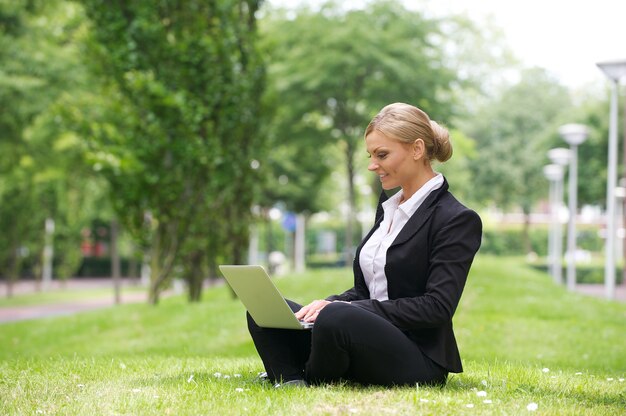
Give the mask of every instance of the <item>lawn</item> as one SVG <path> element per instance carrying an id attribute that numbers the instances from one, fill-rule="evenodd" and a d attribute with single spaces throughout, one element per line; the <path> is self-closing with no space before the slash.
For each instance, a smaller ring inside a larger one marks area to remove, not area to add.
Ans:
<path id="1" fill-rule="evenodd" d="M 591 414 L 604 415 L 626 413 L 626 304 L 606 301 L 570 293 L 552 283 L 549 277 L 526 266 L 521 260 L 479 256 L 454 321 L 466 372 L 451 376 L 445 388 L 416 386 L 391 389 L 340 384 L 304 389 L 277 390 L 254 379 L 262 367 L 245 328 L 244 309 L 225 286 L 205 291 L 201 304 L 188 304 L 183 297 L 168 297 L 157 308 L 138 303 L 75 315 L 0 325 L 0 414 L 36 415 L 41 414 L 164 414 L 183 415 L 294 414 L 363 415 L 394 414 Z M 301 302 L 343 290 L 351 280 L 348 269 L 331 269 L 278 278 L 277 285 L 290 298 Z"/>

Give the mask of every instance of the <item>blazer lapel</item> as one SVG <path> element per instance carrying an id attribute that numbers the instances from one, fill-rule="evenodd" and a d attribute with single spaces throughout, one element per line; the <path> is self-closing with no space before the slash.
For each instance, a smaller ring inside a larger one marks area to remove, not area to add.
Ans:
<path id="1" fill-rule="evenodd" d="M 407 222 L 391 245 L 390 247 L 405 243 L 408 240 L 426 223 L 434 211 L 437 202 L 440 198 L 448 189 L 448 184 L 444 177 L 444 182 L 440 188 L 430 194 L 422 204 Z"/>

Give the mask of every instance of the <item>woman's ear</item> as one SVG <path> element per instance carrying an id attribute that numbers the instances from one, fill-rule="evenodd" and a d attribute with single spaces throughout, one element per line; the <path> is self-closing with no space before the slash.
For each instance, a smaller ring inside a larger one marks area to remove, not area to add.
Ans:
<path id="1" fill-rule="evenodd" d="M 425 153 L 425 144 L 423 140 L 421 139 L 416 139 L 414 143 L 412 147 L 413 147 L 413 158 L 415 161 L 419 160 L 423 158 Z"/>

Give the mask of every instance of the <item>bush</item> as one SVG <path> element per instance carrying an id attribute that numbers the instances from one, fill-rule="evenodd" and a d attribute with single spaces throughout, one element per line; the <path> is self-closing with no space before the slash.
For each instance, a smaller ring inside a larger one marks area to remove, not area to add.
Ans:
<path id="1" fill-rule="evenodd" d="M 596 265 L 576 265 L 576 282 L 583 284 L 604 284 L 604 266 Z M 619 285 L 623 282 L 623 269 L 620 267 L 616 267 L 616 284 Z M 531 267 L 544 272 L 548 273 L 548 266 L 545 264 L 536 264 Z M 562 274 L 563 278 L 565 278 L 567 272 L 565 267 L 563 267 Z"/>
<path id="2" fill-rule="evenodd" d="M 518 255 L 526 254 L 524 244 L 522 227 L 508 227 L 506 228 L 488 228 L 483 230 L 483 238 L 480 251 L 486 254 L 492 254 L 501 256 Z M 581 249 L 593 252 L 602 252 L 605 241 L 599 236 L 596 228 L 592 227 L 580 227 L 577 231 L 577 246 Z M 548 248 L 548 230 L 546 226 L 534 226 L 530 228 L 529 234 L 531 250 L 541 256 L 546 256 Z M 566 231 L 564 228 L 563 233 L 563 243 L 562 247 L 566 247 Z"/>
<path id="3" fill-rule="evenodd" d="M 111 277 L 111 259 L 108 257 L 84 257 L 80 266 L 75 275 L 77 277 Z M 121 268 L 121 276 L 128 276 L 130 271 L 130 260 L 126 258 L 120 258 Z"/>

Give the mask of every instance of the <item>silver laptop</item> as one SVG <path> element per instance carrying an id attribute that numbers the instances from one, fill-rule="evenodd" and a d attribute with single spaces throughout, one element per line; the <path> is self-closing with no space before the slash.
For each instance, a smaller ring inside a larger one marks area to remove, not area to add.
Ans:
<path id="1" fill-rule="evenodd" d="M 220 270 L 233 290 L 244 305 L 254 320 L 260 327 L 290 329 L 311 329 L 314 323 L 299 321 L 262 266 L 252 265 L 219 265 Z"/>

